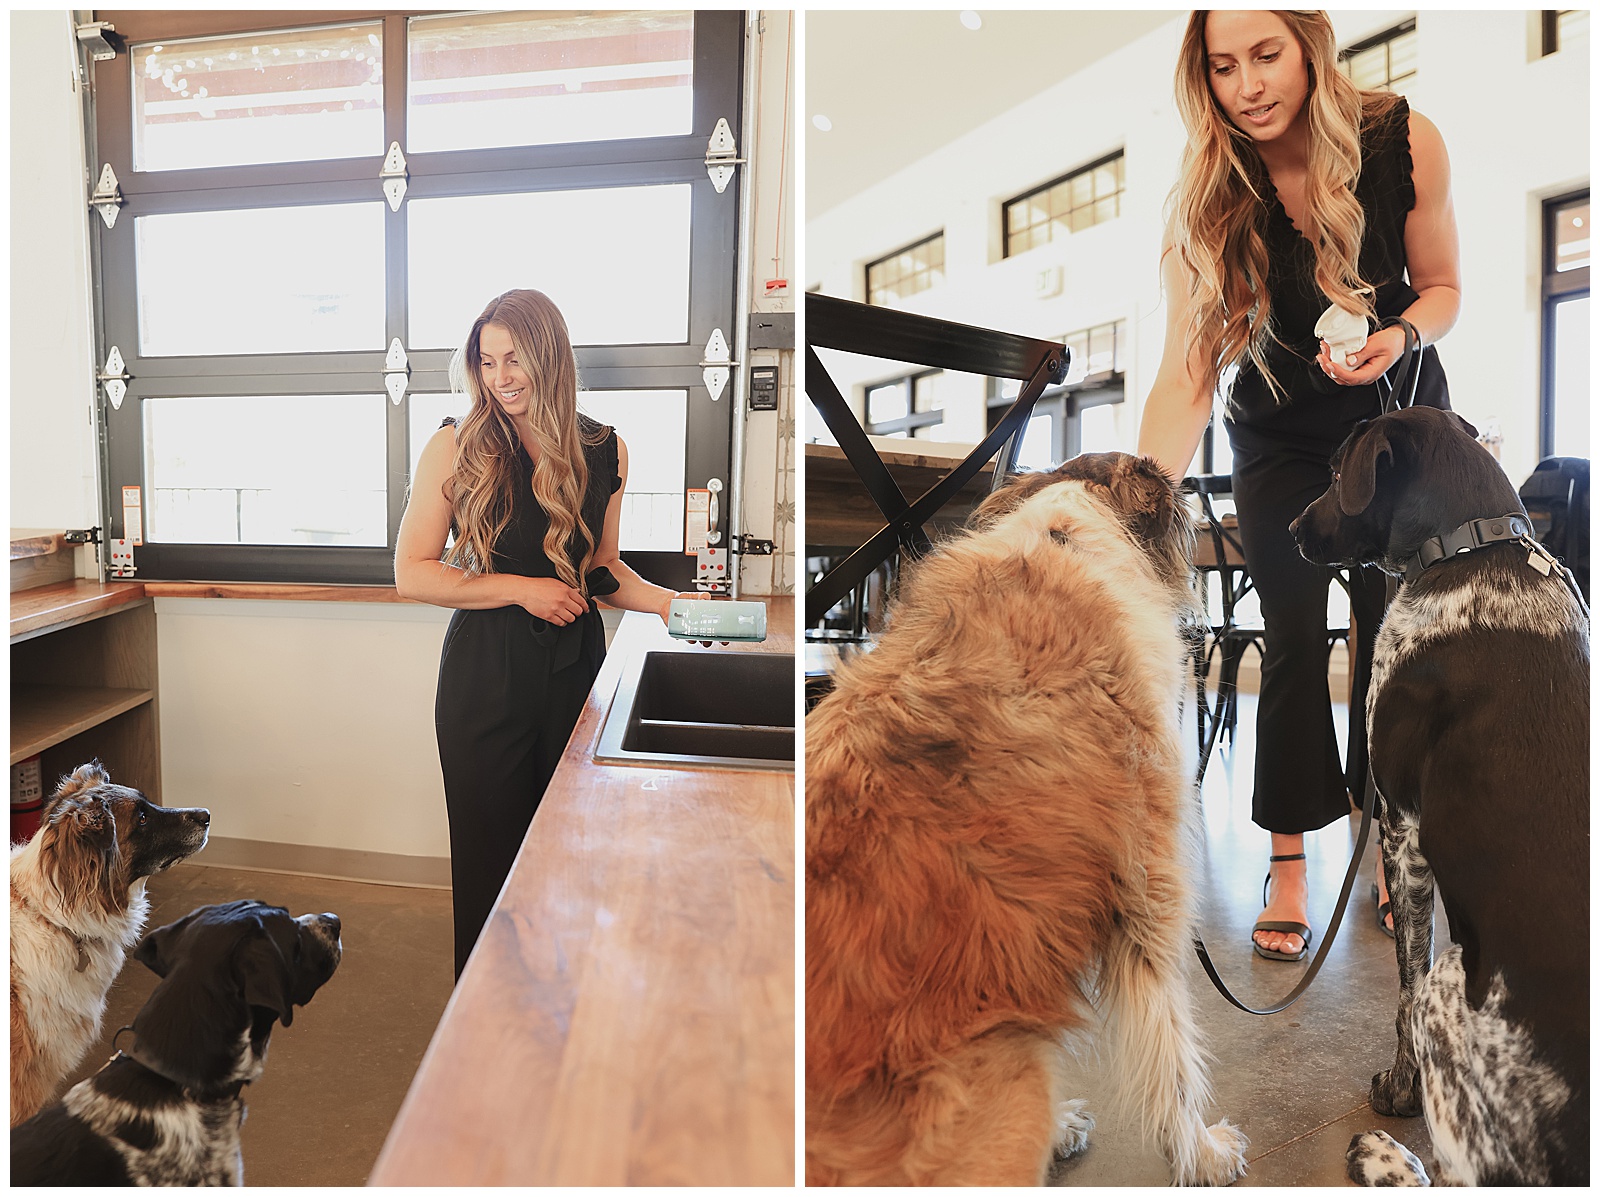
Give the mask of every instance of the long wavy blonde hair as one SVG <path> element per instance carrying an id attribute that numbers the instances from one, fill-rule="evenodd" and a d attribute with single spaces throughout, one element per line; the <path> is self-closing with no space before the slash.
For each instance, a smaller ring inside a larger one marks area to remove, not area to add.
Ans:
<path id="1" fill-rule="evenodd" d="M 1208 11 L 1195 11 L 1188 22 L 1178 60 L 1175 82 L 1176 102 L 1189 136 L 1179 177 L 1169 199 L 1170 240 L 1189 271 L 1192 320 L 1186 341 L 1204 362 L 1206 390 L 1214 390 L 1222 373 L 1248 356 L 1277 395 L 1283 393 L 1266 360 L 1269 342 L 1275 341 L 1265 239 L 1268 175 L 1250 136 L 1231 122 L 1216 100 L 1210 85 L 1205 30 Z M 1379 117 L 1401 99 L 1393 93 L 1360 91 L 1337 67 L 1337 38 L 1324 11 L 1276 11 L 1300 45 L 1307 68 L 1308 164 L 1302 225 L 1309 231 L 1315 254 L 1315 282 L 1329 301 L 1354 313 L 1373 317 L 1374 287 L 1358 273 L 1365 218 L 1354 189 L 1361 170 L 1361 122 Z"/>
<path id="2" fill-rule="evenodd" d="M 580 418 L 577 411 L 577 367 L 565 320 L 556 305 L 540 291 L 510 290 L 491 301 L 473 324 L 463 346 L 454 353 L 449 367 L 452 390 L 470 395 L 471 407 L 458 429 L 451 485 L 451 506 L 456 538 L 444 561 L 477 574 L 494 572 L 493 545 L 511 519 L 518 473 L 519 436 L 511 418 L 483 384 L 480 368 L 480 336 L 485 325 L 495 324 L 509 333 L 518 361 L 531 383 L 529 410 L 536 449 L 531 489 L 550 521 L 542 545 L 562 581 L 587 595 L 585 579 L 597 545 L 580 515 L 589 481 L 583 446 L 602 442 L 610 429 Z M 585 547 L 575 568 L 566 549 L 575 531 Z"/>

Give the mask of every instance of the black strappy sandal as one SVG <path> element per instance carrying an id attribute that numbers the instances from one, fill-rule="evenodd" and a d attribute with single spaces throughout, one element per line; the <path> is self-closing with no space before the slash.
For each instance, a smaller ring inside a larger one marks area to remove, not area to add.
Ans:
<path id="1" fill-rule="evenodd" d="M 1379 901 L 1380 892 L 1377 883 L 1373 882 L 1371 886 L 1371 895 L 1376 908 L 1376 916 L 1379 929 L 1389 938 L 1394 939 L 1395 935 L 1394 929 L 1386 920 L 1392 913 L 1392 901 Z"/>
<path id="2" fill-rule="evenodd" d="M 1295 962 L 1303 960 L 1309 950 L 1311 942 L 1311 928 L 1304 923 L 1279 920 L 1258 920 L 1252 928 L 1251 943 L 1255 953 L 1265 959 Z M 1263 930 L 1297 934 L 1302 938 L 1302 948 L 1294 954 L 1266 949 L 1254 938 L 1255 932 Z M 1307 857 L 1302 853 L 1269 856 L 1269 862 L 1303 860 Z M 1263 906 L 1267 905 L 1267 893 L 1271 875 L 1270 869 L 1263 883 Z"/>

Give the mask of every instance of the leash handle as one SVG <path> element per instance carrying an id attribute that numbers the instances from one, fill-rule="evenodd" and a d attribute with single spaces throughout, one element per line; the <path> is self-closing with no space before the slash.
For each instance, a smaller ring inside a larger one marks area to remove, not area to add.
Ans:
<path id="1" fill-rule="evenodd" d="M 1201 938 L 1195 935 L 1193 943 L 1203 969 L 1221 996 L 1238 1009 L 1250 1015 L 1266 1016 L 1282 1012 L 1299 999 L 1313 982 L 1334 942 L 1365 853 L 1375 807 L 1376 787 L 1369 763 L 1361 820 L 1356 842 L 1339 897 L 1330 918 L 1321 943 L 1307 970 L 1286 996 L 1274 1004 L 1258 1009 L 1247 1005 L 1232 993 L 1220 976 Z"/>
<path id="2" fill-rule="evenodd" d="M 1401 407 L 1409 407 L 1414 404 L 1419 382 L 1422 346 L 1420 336 L 1415 327 L 1402 317 L 1390 317 L 1379 322 L 1378 331 L 1395 326 L 1402 328 L 1404 339 L 1402 353 L 1391 368 L 1396 371 L 1394 379 L 1390 380 L 1387 373 L 1380 376 L 1387 387 L 1387 393 L 1381 395 L 1381 413 L 1386 414 Z"/>

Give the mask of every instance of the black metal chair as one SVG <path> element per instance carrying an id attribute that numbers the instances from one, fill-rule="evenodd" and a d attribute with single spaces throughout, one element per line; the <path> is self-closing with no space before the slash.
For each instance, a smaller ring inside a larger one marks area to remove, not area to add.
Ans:
<path id="1" fill-rule="evenodd" d="M 815 580 L 806 593 L 806 629 L 820 628 L 825 614 L 897 551 L 919 557 L 931 546 L 923 526 L 998 452 L 992 485 L 997 487 L 1013 472 L 1028 416 L 1045 387 L 1066 378 L 1071 352 L 1063 345 L 810 293 L 806 295 L 806 392 L 886 521 L 879 531 Z M 987 436 L 943 478 L 914 501 L 908 502 L 818 357 L 819 347 L 933 367 L 1019 380 L 1024 384 L 1018 397 Z"/>

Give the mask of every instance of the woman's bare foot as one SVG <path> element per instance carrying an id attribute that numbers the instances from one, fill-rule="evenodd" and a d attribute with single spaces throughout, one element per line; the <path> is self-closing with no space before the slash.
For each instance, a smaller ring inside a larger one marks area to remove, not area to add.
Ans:
<path id="1" fill-rule="evenodd" d="M 1301 859 L 1270 862 L 1271 881 L 1268 887 L 1268 900 L 1259 921 L 1294 922 L 1309 925 L 1306 860 Z M 1262 949 L 1293 955 L 1300 952 L 1306 941 L 1299 933 L 1258 929 L 1253 934 L 1253 939 Z M 1272 833 L 1272 855 L 1279 856 L 1303 853 L 1303 836 Z"/>

